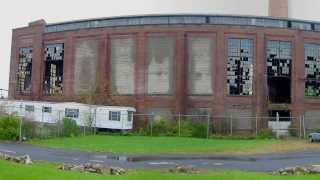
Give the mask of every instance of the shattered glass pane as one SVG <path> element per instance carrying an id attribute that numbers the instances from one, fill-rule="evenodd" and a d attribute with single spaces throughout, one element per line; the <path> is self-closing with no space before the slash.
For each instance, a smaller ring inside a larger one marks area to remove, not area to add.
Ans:
<path id="1" fill-rule="evenodd" d="M 291 77 L 291 60 L 292 62 L 291 42 L 279 41 L 268 41 L 267 46 L 267 61 L 268 77 Z"/>
<path id="2" fill-rule="evenodd" d="M 47 95 L 53 95 L 62 94 L 63 86 L 63 70 L 64 50 L 64 44 L 51 44 L 46 46 L 45 51 L 45 60 L 44 58 L 45 63 L 45 67 L 44 88 L 44 94 Z"/>
<path id="3" fill-rule="evenodd" d="M 315 97 L 319 97 L 320 95 L 320 44 L 305 44 L 305 80 L 306 78 L 305 85 L 305 95 L 308 96 Z"/>
<path id="4" fill-rule="evenodd" d="M 241 95 L 245 96 L 252 95 L 253 93 L 252 82 L 253 84 L 253 41 L 250 39 L 233 39 L 233 38 L 228 40 L 228 56 L 227 75 L 228 93 L 231 95 Z"/>
<path id="5" fill-rule="evenodd" d="M 19 61 L 17 73 L 17 88 L 16 90 L 19 95 L 30 95 L 32 91 L 32 81 L 31 77 L 32 73 L 32 55 L 33 49 L 31 48 L 20 48 L 19 51 Z"/>

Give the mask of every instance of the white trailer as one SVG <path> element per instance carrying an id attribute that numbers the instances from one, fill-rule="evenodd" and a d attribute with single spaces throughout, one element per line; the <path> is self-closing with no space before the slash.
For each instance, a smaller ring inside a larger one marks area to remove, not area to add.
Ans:
<path id="1" fill-rule="evenodd" d="M 0 100 L 0 106 L 2 110 L 9 114 L 16 114 L 16 115 L 27 119 L 33 121 L 44 123 L 56 123 L 61 120 L 65 117 L 74 119 L 79 126 L 87 126 L 99 128 L 121 130 L 129 130 L 133 128 L 133 114 L 136 110 L 132 107 L 105 106 L 91 105 L 72 102 L 55 102 L 33 101 L 4 100 Z"/>

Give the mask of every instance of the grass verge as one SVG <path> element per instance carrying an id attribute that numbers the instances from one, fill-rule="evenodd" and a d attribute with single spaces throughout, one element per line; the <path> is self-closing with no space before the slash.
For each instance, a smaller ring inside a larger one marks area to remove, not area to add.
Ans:
<path id="1" fill-rule="evenodd" d="M 69 149 L 100 152 L 133 154 L 214 154 L 218 153 L 225 154 L 259 154 L 275 152 L 297 151 L 311 149 L 320 149 L 320 144 L 310 144 L 306 141 L 302 140 L 264 140 L 260 139 L 244 140 L 220 139 L 200 139 L 194 138 L 172 137 L 157 137 L 135 136 L 116 136 L 98 135 L 96 136 L 90 136 L 66 138 L 61 138 L 42 140 L 34 140 L 30 142 L 31 144 L 43 146 L 47 147 Z"/>
<path id="2" fill-rule="evenodd" d="M 125 175 L 121 176 L 99 175 L 85 173 L 66 171 L 62 171 L 57 169 L 57 165 L 46 163 L 36 163 L 33 165 L 22 165 L 6 161 L 0 160 L 0 179 L 21 180 L 41 180 L 46 179 L 73 180 L 88 180 L 86 179 L 95 180 L 118 180 L 139 180 L 143 179 L 162 180 L 164 179 L 169 180 L 191 180 L 195 179 L 200 180 L 298 180 L 302 179 L 307 180 L 315 180 L 320 178 L 320 176 L 313 175 L 307 176 L 273 176 L 268 174 L 262 173 L 257 173 L 234 171 L 226 171 L 208 172 L 204 172 L 200 174 L 173 174 L 166 172 L 158 170 L 148 170 L 130 171 Z"/>

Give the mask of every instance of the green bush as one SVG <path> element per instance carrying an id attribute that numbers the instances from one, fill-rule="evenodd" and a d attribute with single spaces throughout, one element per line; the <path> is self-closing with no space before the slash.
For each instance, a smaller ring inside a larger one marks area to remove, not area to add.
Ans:
<path id="1" fill-rule="evenodd" d="M 267 128 L 263 128 L 265 129 L 261 129 L 259 133 L 258 138 L 265 139 L 270 139 L 274 138 L 274 134 L 272 130 L 273 129 Z"/>
<path id="2" fill-rule="evenodd" d="M 163 119 L 158 120 L 153 122 L 152 127 L 152 135 L 157 136 L 169 135 L 169 133 L 170 125 L 169 120 L 163 118 Z M 151 128 L 150 130 L 150 135 L 151 133 Z"/>
<path id="3" fill-rule="evenodd" d="M 22 124 L 22 136 L 27 138 L 29 139 L 38 137 L 37 136 L 37 123 L 32 121 L 24 120 Z"/>
<path id="4" fill-rule="evenodd" d="M 61 135 L 64 137 L 72 137 L 80 135 L 80 129 L 75 120 L 74 120 L 70 118 L 63 118 L 62 123 L 62 131 Z"/>
<path id="5" fill-rule="evenodd" d="M 15 117 L 11 116 L 2 116 L 4 117 L 0 117 L 0 139 L 3 140 L 17 140 L 19 136 L 18 130 L 19 126 L 19 119 Z"/>
<path id="6" fill-rule="evenodd" d="M 179 134 L 179 123 L 178 121 L 174 121 L 162 118 L 162 119 L 157 120 L 152 123 L 152 135 L 155 136 L 178 136 Z M 180 136 L 183 137 L 190 137 L 205 138 L 207 135 L 207 128 L 205 124 L 197 123 L 191 121 L 193 120 L 188 119 L 184 119 L 180 121 Z M 136 132 L 140 135 L 151 135 L 151 127 L 150 123 L 146 128 L 137 130 Z"/>
<path id="7" fill-rule="evenodd" d="M 180 125 L 180 135 L 184 137 L 192 137 L 193 133 L 193 129 L 194 127 L 192 121 L 189 119 L 183 119 L 185 120 L 181 120 Z"/>
<path id="8" fill-rule="evenodd" d="M 202 138 L 206 138 L 207 136 L 207 129 L 206 125 L 205 125 L 201 123 L 195 123 L 193 124 L 192 133 L 192 137 Z"/>

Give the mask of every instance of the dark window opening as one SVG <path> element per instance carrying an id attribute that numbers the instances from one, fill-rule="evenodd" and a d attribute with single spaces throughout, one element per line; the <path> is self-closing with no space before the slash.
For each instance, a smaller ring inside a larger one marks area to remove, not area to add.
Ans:
<path id="1" fill-rule="evenodd" d="M 271 121 L 277 121 L 277 117 L 279 117 L 279 121 L 285 122 L 287 121 L 291 121 L 291 112 L 288 110 L 273 110 L 269 111 L 270 122 Z"/>
<path id="2" fill-rule="evenodd" d="M 51 113 L 52 111 L 52 107 L 43 107 L 42 110 L 42 112 L 47 113 Z"/>
<path id="3" fill-rule="evenodd" d="M 305 44 L 305 95 L 311 97 L 320 97 L 320 44 Z"/>
<path id="4" fill-rule="evenodd" d="M 32 76 L 31 78 L 32 72 L 32 48 L 20 48 L 19 51 L 19 60 L 17 74 L 17 88 L 16 90 L 17 94 L 22 95 L 30 95 L 32 92 Z"/>
<path id="5" fill-rule="evenodd" d="M 249 39 L 228 39 L 228 56 L 227 75 L 227 79 L 228 91 L 229 95 L 236 95 L 249 96 L 253 94 L 252 81 L 253 83 L 253 41 Z"/>
<path id="6" fill-rule="evenodd" d="M 75 109 L 65 108 L 65 117 L 70 118 L 78 118 L 79 116 L 79 109 Z"/>
<path id="7" fill-rule="evenodd" d="M 269 101 L 272 103 L 291 103 L 291 73 L 292 63 L 291 46 L 291 42 L 279 41 L 268 41 L 267 48 L 267 67 L 268 81 L 268 85 Z"/>
<path id="8" fill-rule="evenodd" d="M 269 96 L 269 101 L 273 103 L 291 103 L 291 82 L 290 78 L 280 77 L 276 78 L 268 78 Z"/>
<path id="9" fill-rule="evenodd" d="M 44 94 L 47 95 L 53 95 L 62 94 L 63 86 L 63 71 L 64 51 L 64 45 L 62 44 L 55 44 L 51 45 L 47 45 L 45 51 L 45 65 L 44 90 Z"/>

